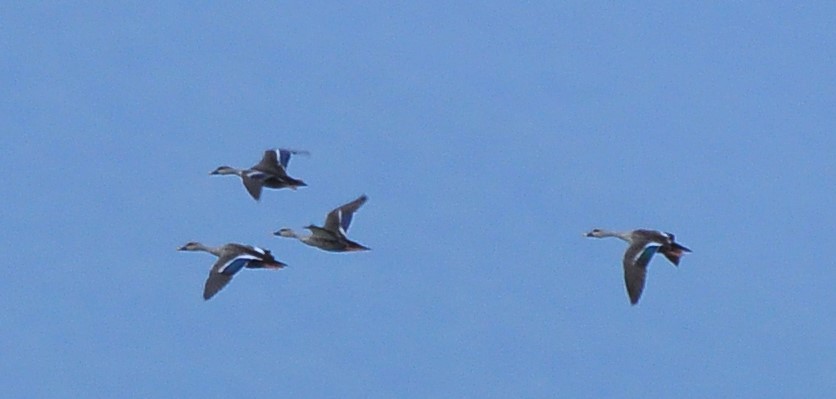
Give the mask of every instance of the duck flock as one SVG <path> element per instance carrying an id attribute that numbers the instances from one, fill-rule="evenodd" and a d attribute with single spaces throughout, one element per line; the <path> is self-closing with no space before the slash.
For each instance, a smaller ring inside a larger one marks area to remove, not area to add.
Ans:
<path id="1" fill-rule="evenodd" d="M 682 256 L 691 250 L 676 242 L 673 234 L 655 230 L 640 229 L 620 232 L 595 228 L 584 236 L 597 238 L 616 237 L 628 243 L 623 259 L 624 279 L 630 303 L 634 305 L 638 302 L 645 285 L 647 266 L 655 254 L 662 253 L 673 265 L 678 266 Z M 243 244 L 229 243 L 216 247 L 210 247 L 198 242 L 190 242 L 177 249 L 181 251 L 201 251 L 211 253 L 218 258 L 211 268 L 204 287 L 203 298 L 209 300 L 229 283 L 234 275 L 244 268 L 257 269 L 281 269 L 287 265 L 275 259 L 270 250 Z M 281 148 L 266 150 L 260 162 L 248 169 L 239 169 L 228 166 L 220 166 L 210 175 L 234 175 L 240 177 L 245 188 L 252 198 L 259 201 L 264 187 L 274 189 L 289 188 L 293 190 L 308 185 L 303 181 L 287 175 L 287 168 L 292 155 L 310 154 L 304 151 Z M 308 245 L 330 252 L 346 252 L 365 251 L 369 248 L 349 239 L 346 235 L 354 213 L 367 201 L 367 195 L 361 195 L 354 200 L 331 210 L 327 215 L 323 226 L 307 225 L 310 234 L 300 234 L 288 228 L 283 228 L 275 232 L 276 236 L 296 239 Z"/>
<path id="2" fill-rule="evenodd" d="M 211 268 L 204 287 L 203 297 L 206 301 L 211 298 L 227 285 L 235 274 L 244 268 L 259 269 L 281 269 L 287 265 L 275 259 L 270 250 L 243 244 L 229 243 L 216 247 L 210 247 L 197 242 L 190 242 L 177 249 L 183 251 L 201 251 L 211 253 L 218 258 Z M 327 215 L 323 226 L 308 225 L 309 234 L 299 234 L 288 228 L 283 228 L 273 234 L 282 237 L 295 238 L 308 245 L 330 252 L 349 252 L 370 250 L 369 248 L 351 240 L 346 236 L 353 214 L 368 200 L 365 194 L 356 199 L 332 210 Z M 289 176 L 286 171 L 291 155 L 298 154 L 307 154 L 307 152 L 285 149 L 267 149 L 260 162 L 248 169 L 239 169 L 227 166 L 218 167 L 211 175 L 235 175 L 240 177 L 247 191 L 255 200 L 259 200 L 264 187 L 276 189 L 287 188 L 295 190 L 306 185 L 303 181 Z"/>

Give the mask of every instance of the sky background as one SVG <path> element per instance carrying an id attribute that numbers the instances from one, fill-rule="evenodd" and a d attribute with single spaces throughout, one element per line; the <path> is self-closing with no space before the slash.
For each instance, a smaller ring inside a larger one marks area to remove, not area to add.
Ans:
<path id="1" fill-rule="evenodd" d="M 238 4 L 179 2 L 102 3 L 94 2 L 4 2 L 0 7 L 0 150 L 3 167 L 0 245 L 7 260 L 0 286 L 0 397 L 119 397 L 325 397 L 437 398 L 578 397 L 598 398 L 831 397 L 836 390 L 836 271 L 832 254 L 836 212 L 836 3 L 608 3 L 532 1 L 523 3 L 257 2 Z M 651 228 L 671 231 L 692 251 L 676 269 L 659 256 L 653 260 L 642 300 L 631 308 L 623 286 L 621 241 L 585 239 L 581 234 L 595 227 L 616 229 Z M 213 245 L 236 241 L 268 248 L 290 267 L 279 271 L 245 270 L 208 303 L 200 296 L 213 256 L 174 250 L 192 239 Z M 364 193 L 370 198 L 355 217 L 349 236 L 373 251 L 336 255 L 271 235 L 277 228 L 321 224 L 327 211 Z M 280 146 L 309 150 L 311 156 L 292 158 L 288 172 L 310 185 L 297 191 L 266 191 L 260 203 L 250 199 L 238 178 L 207 174 L 220 165 L 251 167 L 266 149 Z"/>

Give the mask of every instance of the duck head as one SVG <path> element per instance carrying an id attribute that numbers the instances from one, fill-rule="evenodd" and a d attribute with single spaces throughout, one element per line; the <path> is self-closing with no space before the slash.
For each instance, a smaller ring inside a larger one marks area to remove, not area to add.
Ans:
<path id="1" fill-rule="evenodd" d="M 210 173 L 210 175 L 223 175 L 238 174 L 238 170 L 234 168 L 227 166 L 220 166 Z"/>
<path id="2" fill-rule="evenodd" d="M 602 238 L 603 236 L 603 231 L 600 229 L 596 228 L 585 234 L 585 237 L 589 237 Z"/>
<path id="3" fill-rule="evenodd" d="M 291 229 L 287 228 L 283 228 L 273 233 L 274 235 L 284 237 L 291 238 L 296 237 L 296 233 Z"/>
<path id="4" fill-rule="evenodd" d="M 189 242 L 182 246 L 177 249 L 179 251 L 194 251 L 201 250 L 203 246 L 203 245 L 197 242 Z"/>

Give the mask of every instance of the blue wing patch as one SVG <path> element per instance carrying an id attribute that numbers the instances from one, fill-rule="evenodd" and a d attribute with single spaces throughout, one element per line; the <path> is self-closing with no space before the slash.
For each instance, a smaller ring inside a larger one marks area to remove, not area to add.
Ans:
<path id="1" fill-rule="evenodd" d="M 353 214 L 354 213 L 346 213 L 340 212 L 340 218 L 341 226 L 344 232 L 348 232 L 347 231 L 352 220 Z"/>
<path id="2" fill-rule="evenodd" d="M 647 266 L 651 259 L 656 253 L 661 246 L 656 245 L 652 245 L 645 248 L 638 258 L 636 259 L 635 264 L 637 267 L 644 268 Z"/>
<path id="3" fill-rule="evenodd" d="M 288 164 L 292 154 L 303 155 L 310 155 L 309 151 L 301 150 L 297 150 L 281 148 L 279 150 L 278 148 L 279 160 L 280 163 L 283 168 L 287 169 Z"/>
<path id="4" fill-rule="evenodd" d="M 280 165 L 286 169 L 290 159 L 291 153 L 289 150 L 284 149 L 280 149 L 279 151 L 280 159 Z"/>
<path id="5" fill-rule="evenodd" d="M 219 269 L 219 273 L 231 276 L 235 274 L 247 265 L 251 260 L 246 258 L 236 258 L 229 262 L 223 267 Z"/>

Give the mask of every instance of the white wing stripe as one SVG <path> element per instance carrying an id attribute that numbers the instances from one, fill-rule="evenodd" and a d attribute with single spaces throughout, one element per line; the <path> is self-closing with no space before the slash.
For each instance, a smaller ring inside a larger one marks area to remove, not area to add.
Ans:
<path id="1" fill-rule="evenodd" d="M 259 258 L 255 256 L 246 254 L 242 254 L 231 259 L 218 269 L 218 272 L 222 273 L 223 272 L 233 263 L 238 260 L 244 259 L 247 260 L 259 260 Z"/>

